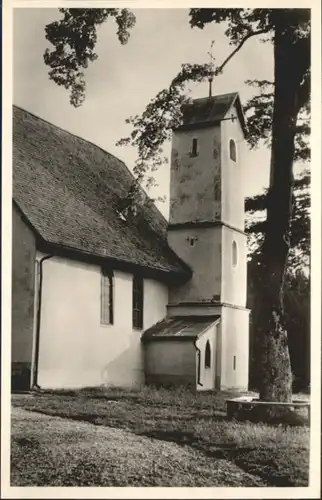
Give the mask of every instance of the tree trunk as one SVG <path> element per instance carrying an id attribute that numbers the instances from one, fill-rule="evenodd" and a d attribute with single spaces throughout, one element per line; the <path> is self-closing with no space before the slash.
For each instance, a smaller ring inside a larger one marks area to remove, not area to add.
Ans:
<path id="1" fill-rule="evenodd" d="M 301 41 L 297 43 L 287 30 L 287 18 L 280 12 L 277 16 L 275 27 L 274 52 L 275 64 L 275 87 L 272 135 L 271 170 L 265 238 L 263 244 L 255 297 L 253 322 L 256 339 L 256 359 L 260 399 L 267 401 L 289 402 L 292 398 L 292 377 L 286 328 L 284 323 L 283 300 L 282 296 L 284 276 L 289 248 L 289 229 L 292 206 L 294 141 L 299 103 L 299 91 L 303 76 L 303 62 Z"/>

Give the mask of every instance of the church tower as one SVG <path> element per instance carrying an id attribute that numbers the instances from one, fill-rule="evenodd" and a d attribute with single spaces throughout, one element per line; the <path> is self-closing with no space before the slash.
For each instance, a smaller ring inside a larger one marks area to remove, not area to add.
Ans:
<path id="1" fill-rule="evenodd" d="M 247 263 L 246 236 L 244 230 L 244 202 L 243 183 L 245 159 L 245 121 L 238 93 L 231 93 L 223 95 L 197 99 L 183 107 L 183 125 L 173 131 L 171 158 L 170 211 L 168 239 L 170 245 L 177 255 L 191 267 L 193 274 L 189 283 L 170 289 L 168 311 L 169 317 L 181 317 L 220 316 L 217 344 L 217 360 L 220 365 L 220 369 L 217 382 L 217 388 L 246 388 L 248 384 L 249 311 L 246 307 L 247 279 Z"/>

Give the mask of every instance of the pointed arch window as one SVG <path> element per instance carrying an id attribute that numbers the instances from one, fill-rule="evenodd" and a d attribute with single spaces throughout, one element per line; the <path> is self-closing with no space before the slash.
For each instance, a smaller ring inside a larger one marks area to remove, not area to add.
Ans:
<path id="1" fill-rule="evenodd" d="M 232 161 L 235 162 L 237 161 L 237 151 L 236 142 L 232 139 L 230 139 L 229 144 L 229 156 Z"/>
<path id="2" fill-rule="evenodd" d="M 205 368 L 210 368 L 211 366 L 211 349 L 209 340 L 207 340 L 205 351 Z"/>

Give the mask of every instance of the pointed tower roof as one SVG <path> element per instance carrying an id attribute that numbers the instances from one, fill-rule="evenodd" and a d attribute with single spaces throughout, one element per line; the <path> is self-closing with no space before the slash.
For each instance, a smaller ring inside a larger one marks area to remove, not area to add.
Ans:
<path id="1" fill-rule="evenodd" d="M 182 109 L 183 113 L 183 124 L 175 130 L 185 130 L 201 128 L 212 126 L 225 119 L 229 118 L 229 113 L 232 107 L 236 106 L 238 117 L 245 136 L 246 130 L 246 123 L 238 92 L 214 96 L 196 99 L 191 102 L 193 103 L 184 104 Z"/>

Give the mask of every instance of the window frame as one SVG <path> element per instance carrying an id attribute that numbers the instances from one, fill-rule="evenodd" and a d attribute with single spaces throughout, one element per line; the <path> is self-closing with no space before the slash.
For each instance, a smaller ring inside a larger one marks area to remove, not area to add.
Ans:
<path id="1" fill-rule="evenodd" d="M 199 154 L 199 142 L 197 137 L 193 137 L 192 140 L 192 142 L 190 154 L 191 157 L 197 157 Z"/>
<path id="2" fill-rule="evenodd" d="M 232 242 L 232 267 L 235 268 L 238 266 L 238 248 L 236 240 L 234 239 Z"/>
<path id="3" fill-rule="evenodd" d="M 209 340 L 209 338 L 206 343 L 205 350 L 204 368 L 206 369 L 210 369 L 211 367 L 211 346 Z"/>
<path id="4" fill-rule="evenodd" d="M 142 276 L 138 275 L 133 275 L 132 282 L 132 325 L 133 329 L 137 329 L 139 330 L 143 329 L 144 319 L 144 281 Z"/>
<path id="5" fill-rule="evenodd" d="M 114 325 L 114 274 L 112 270 L 101 268 L 100 295 L 100 324 L 103 326 Z M 105 292 L 108 290 L 108 293 Z"/>
<path id="6" fill-rule="evenodd" d="M 229 141 L 229 160 L 235 163 L 237 163 L 238 156 L 237 153 L 237 143 L 234 138 L 230 138 Z M 233 155 L 232 155 L 232 151 L 231 147 L 232 143 L 234 147 L 234 155 Z M 233 156 L 235 157 L 233 158 L 232 156 Z"/>
<path id="7" fill-rule="evenodd" d="M 221 182 L 220 180 L 216 180 L 214 184 L 214 200 L 218 202 L 222 201 L 221 200 Z"/>

